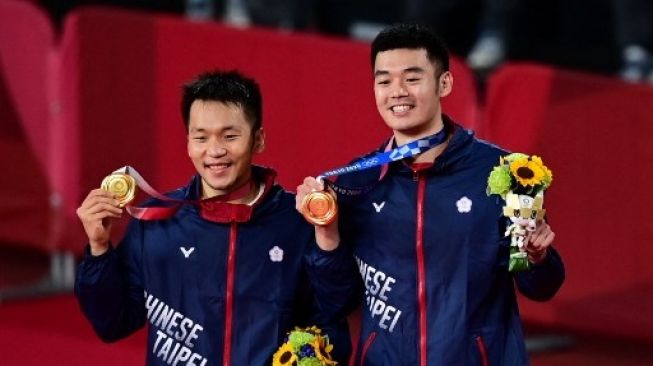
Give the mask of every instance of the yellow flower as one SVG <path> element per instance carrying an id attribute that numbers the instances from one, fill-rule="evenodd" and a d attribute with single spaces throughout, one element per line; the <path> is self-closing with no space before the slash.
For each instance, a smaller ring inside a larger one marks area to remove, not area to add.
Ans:
<path id="1" fill-rule="evenodd" d="M 273 356 L 273 366 L 286 366 L 297 365 L 297 357 L 294 352 L 292 346 L 288 343 L 286 343 L 281 346 Z"/>
<path id="2" fill-rule="evenodd" d="M 317 334 L 321 334 L 321 329 L 316 326 L 313 325 L 305 329 L 305 331 L 310 333 Z"/>
<path id="3" fill-rule="evenodd" d="M 311 343 L 315 351 L 317 359 L 325 366 L 332 366 L 337 364 L 337 362 L 333 361 L 331 356 L 331 352 L 333 348 L 333 345 L 328 343 L 328 341 L 323 337 L 316 337 Z"/>
<path id="4" fill-rule="evenodd" d="M 523 186 L 534 186 L 542 183 L 542 179 L 545 177 L 545 172 L 542 165 L 535 161 L 530 160 L 526 157 L 520 158 L 510 163 L 510 168 L 511 172 L 519 184 Z"/>
<path id="5" fill-rule="evenodd" d="M 540 157 L 535 155 L 534 154 L 531 158 L 532 161 L 540 165 L 544 173 L 544 175 L 542 179 L 541 180 L 541 184 L 545 187 L 543 188 L 548 188 L 551 184 L 553 179 L 553 175 L 551 171 L 544 165 Z"/>
<path id="6" fill-rule="evenodd" d="M 542 180 L 542 185 L 543 183 L 544 188 L 548 188 L 551 184 L 553 179 L 553 175 L 551 171 L 545 166 L 542 166 L 543 169 L 545 173 L 544 172 L 544 176 Z"/>
<path id="7" fill-rule="evenodd" d="M 543 162 L 539 156 L 535 155 L 534 155 L 532 156 L 531 157 L 531 161 L 532 161 L 542 166 L 544 166 Z"/>

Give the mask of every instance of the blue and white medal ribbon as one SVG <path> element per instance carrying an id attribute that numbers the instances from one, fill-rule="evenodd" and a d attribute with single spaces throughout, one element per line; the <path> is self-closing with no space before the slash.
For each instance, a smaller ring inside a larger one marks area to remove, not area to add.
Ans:
<path id="1" fill-rule="evenodd" d="M 360 194 L 368 191 L 372 187 L 345 188 L 323 178 L 325 178 L 364 170 L 412 157 L 420 154 L 445 142 L 448 136 L 447 129 L 446 125 L 442 130 L 434 134 L 405 144 L 388 151 L 378 152 L 370 157 L 359 160 L 350 165 L 330 170 L 318 175 L 317 180 L 327 184 L 338 193 L 351 196 Z"/>
<path id="2" fill-rule="evenodd" d="M 437 133 L 408 143 L 388 151 L 378 152 L 370 157 L 359 160 L 350 165 L 327 171 L 318 176 L 317 180 L 327 185 L 336 192 L 342 195 L 352 196 L 361 194 L 370 190 L 374 184 L 365 187 L 353 188 L 343 187 L 325 179 L 325 178 L 368 169 L 396 161 L 412 157 L 422 153 L 445 142 L 448 136 L 446 127 Z M 334 197 L 327 191 L 315 191 L 305 196 L 302 202 L 302 212 L 305 218 L 314 225 L 323 226 L 330 224 L 335 218 L 337 211 L 337 205 Z"/>

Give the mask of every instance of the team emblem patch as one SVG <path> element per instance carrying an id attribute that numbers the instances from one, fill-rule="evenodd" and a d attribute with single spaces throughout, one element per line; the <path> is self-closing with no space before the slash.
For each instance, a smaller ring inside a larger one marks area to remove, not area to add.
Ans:
<path id="1" fill-rule="evenodd" d="M 277 246 L 274 246 L 269 252 L 270 260 L 273 262 L 281 262 L 283 259 L 283 250 Z"/>
<path id="2" fill-rule="evenodd" d="M 464 196 L 463 195 L 456 203 L 457 208 L 459 213 L 469 213 L 471 210 L 472 206 L 472 202 L 468 197 Z"/>

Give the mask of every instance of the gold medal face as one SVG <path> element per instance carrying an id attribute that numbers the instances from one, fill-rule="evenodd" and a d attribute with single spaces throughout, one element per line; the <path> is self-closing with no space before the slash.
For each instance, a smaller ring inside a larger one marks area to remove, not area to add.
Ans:
<path id="1" fill-rule="evenodd" d="M 136 184 L 134 178 L 129 175 L 121 173 L 113 173 L 102 180 L 101 188 L 114 194 L 119 202 L 119 206 L 123 207 L 134 199 L 136 191 Z"/>
<path id="2" fill-rule="evenodd" d="M 321 191 L 315 191 L 305 196 L 302 202 L 302 212 L 306 220 L 315 225 L 322 226 L 330 224 L 336 216 L 337 210 L 337 205 L 333 196 L 327 192 Z"/>

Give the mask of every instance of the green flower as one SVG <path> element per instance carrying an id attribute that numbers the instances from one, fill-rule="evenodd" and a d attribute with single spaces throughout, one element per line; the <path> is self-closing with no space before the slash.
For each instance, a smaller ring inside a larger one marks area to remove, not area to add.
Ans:
<path id="1" fill-rule="evenodd" d="M 512 183 L 512 179 L 509 168 L 504 165 L 494 167 L 488 178 L 488 184 L 487 191 L 488 195 L 491 194 L 498 194 L 503 197 L 507 194 L 511 187 Z"/>
<path id="2" fill-rule="evenodd" d="M 509 163 L 511 163 L 515 161 L 516 160 L 523 158 L 529 158 L 529 156 L 525 154 L 521 153 L 512 153 L 502 158 L 504 159 Z"/>
<path id="3" fill-rule="evenodd" d="M 318 360 L 317 358 L 313 357 L 309 357 L 299 360 L 299 361 L 297 365 L 300 366 L 323 366 L 323 363 Z"/>
<path id="4" fill-rule="evenodd" d="M 289 336 L 289 341 L 292 345 L 296 347 L 300 347 L 311 342 L 315 339 L 315 335 L 305 332 L 297 330 L 292 332 L 291 332 Z"/>

